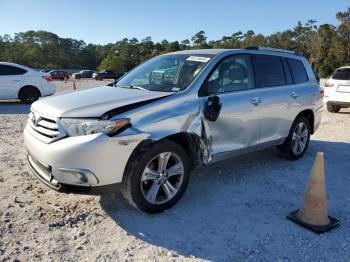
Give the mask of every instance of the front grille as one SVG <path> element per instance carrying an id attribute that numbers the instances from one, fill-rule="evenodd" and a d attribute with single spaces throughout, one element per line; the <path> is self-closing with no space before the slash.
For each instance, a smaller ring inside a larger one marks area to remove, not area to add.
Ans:
<path id="1" fill-rule="evenodd" d="M 50 143 L 55 141 L 62 137 L 62 133 L 56 120 L 54 119 L 45 117 L 33 112 L 32 111 L 29 115 L 28 124 L 38 138 L 46 143 Z"/>

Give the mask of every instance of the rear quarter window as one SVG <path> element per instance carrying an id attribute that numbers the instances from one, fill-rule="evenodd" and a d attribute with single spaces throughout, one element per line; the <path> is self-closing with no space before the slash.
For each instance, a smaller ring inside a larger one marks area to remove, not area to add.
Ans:
<path id="1" fill-rule="evenodd" d="M 309 81 L 308 76 L 303 63 L 300 60 L 288 58 L 287 61 L 294 83 L 297 84 L 303 83 Z"/>
<path id="2" fill-rule="evenodd" d="M 350 68 L 339 68 L 339 70 L 338 68 L 332 77 L 332 79 L 339 80 L 350 80 Z"/>

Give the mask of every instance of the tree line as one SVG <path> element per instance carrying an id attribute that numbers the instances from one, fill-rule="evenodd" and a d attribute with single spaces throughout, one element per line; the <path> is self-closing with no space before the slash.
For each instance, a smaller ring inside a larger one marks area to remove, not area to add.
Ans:
<path id="1" fill-rule="evenodd" d="M 328 77 L 337 67 L 350 64 L 350 7 L 343 12 L 337 12 L 336 17 L 339 22 L 338 26 L 327 24 L 318 25 L 316 20 L 310 20 L 304 23 L 298 22 L 294 28 L 264 36 L 251 30 L 244 32 L 239 31 L 218 40 L 208 41 L 204 31 L 197 32 L 191 39 L 170 42 L 166 40 L 159 42 L 154 42 L 150 36 L 140 41 L 135 38 L 125 38 L 117 42 L 104 45 L 96 44 L 87 44 L 83 41 L 70 38 L 61 38 L 54 33 L 43 31 L 31 31 L 16 33 L 13 37 L 7 34 L 0 36 L 0 61 L 14 62 L 36 68 L 46 68 L 55 69 L 59 68 L 72 69 L 112 69 L 117 72 L 126 72 L 142 62 L 157 55 L 180 50 L 212 48 L 242 48 L 253 45 L 284 49 L 297 51 L 307 57 L 316 72 L 322 77 Z"/>

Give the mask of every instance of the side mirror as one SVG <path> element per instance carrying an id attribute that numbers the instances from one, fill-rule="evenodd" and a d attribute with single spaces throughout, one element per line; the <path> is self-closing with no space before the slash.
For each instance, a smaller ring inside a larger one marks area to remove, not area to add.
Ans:
<path id="1" fill-rule="evenodd" d="M 218 118 L 219 117 L 222 105 L 221 101 L 220 103 L 220 98 L 217 96 L 210 96 L 208 99 L 205 110 L 204 114 L 206 119 L 207 119 L 210 121 L 216 121 Z"/>

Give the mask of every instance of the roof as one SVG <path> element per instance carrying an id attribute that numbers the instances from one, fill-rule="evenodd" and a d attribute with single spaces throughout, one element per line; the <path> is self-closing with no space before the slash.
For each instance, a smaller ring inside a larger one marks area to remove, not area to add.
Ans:
<path id="1" fill-rule="evenodd" d="M 180 51 L 169 53 L 167 54 L 184 54 L 188 55 L 201 54 L 210 54 L 215 55 L 222 52 L 236 50 L 238 49 L 196 49 L 194 50 L 186 50 Z"/>
<path id="2" fill-rule="evenodd" d="M 17 66 L 21 66 L 19 64 L 8 62 L 0 61 L 0 64 L 5 65 L 10 65 Z"/>
<path id="3" fill-rule="evenodd" d="M 2 65 L 6 65 L 18 67 L 22 68 L 26 70 L 32 70 L 32 69 L 26 66 L 14 63 L 0 61 L 1 66 Z"/>
<path id="4" fill-rule="evenodd" d="M 245 53 L 264 54 L 272 54 L 282 56 L 286 56 L 297 57 L 301 58 L 303 56 L 293 51 L 279 49 L 269 48 L 255 46 L 251 46 L 243 49 L 206 49 L 186 50 L 169 53 L 167 54 L 175 54 L 196 55 L 214 55 L 226 53 L 237 53 L 241 51 Z"/>

